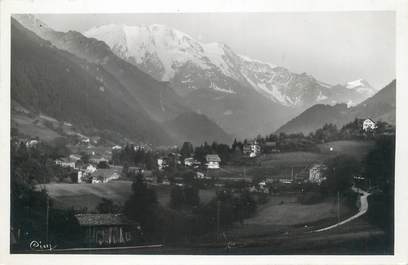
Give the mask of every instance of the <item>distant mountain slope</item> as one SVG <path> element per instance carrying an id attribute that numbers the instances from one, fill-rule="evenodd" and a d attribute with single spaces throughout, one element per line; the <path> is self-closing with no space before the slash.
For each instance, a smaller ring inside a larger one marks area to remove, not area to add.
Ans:
<path id="1" fill-rule="evenodd" d="M 296 133 L 298 132 L 309 133 L 321 127 L 326 123 L 331 123 L 335 124 L 339 127 L 357 118 L 366 118 L 368 117 L 374 120 L 381 120 L 395 125 L 396 109 L 396 81 L 394 80 L 372 97 L 354 107 L 349 108 L 344 104 L 339 104 L 334 106 L 317 104 L 313 106 L 302 113 L 298 116 L 287 123 L 277 130 L 277 132 Z"/>
<path id="2" fill-rule="evenodd" d="M 275 130 L 282 124 L 314 104 L 329 104 L 340 103 L 357 104 L 373 94 L 375 90 L 365 80 L 358 80 L 342 85 L 332 85 L 324 83 L 305 73 L 300 74 L 294 73 L 285 68 L 236 54 L 229 46 L 219 43 L 203 43 L 182 32 L 163 25 L 145 25 L 137 26 L 115 25 L 105 25 L 88 30 L 83 35 L 77 32 L 56 32 L 32 15 L 16 15 L 15 17 L 25 26 L 43 38 L 52 42 L 55 46 L 101 66 L 121 83 L 154 120 L 164 122 L 174 119 L 180 115 L 191 110 L 206 115 L 228 133 L 242 138 L 269 133 Z M 153 78 L 162 82 L 152 82 Z"/>
<path id="3" fill-rule="evenodd" d="M 172 144 L 180 142 L 184 134 L 180 129 L 175 130 L 175 126 L 168 126 L 170 121 L 185 113 L 190 113 L 191 117 L 194 113 L 172 89 L 166 83 L 157 81 L 134 66 L 124 61 L 112 53 L 109 47 L 104 43 L 95 39 L 86 38 L 80 33 L 71 31 L 67 33 L 57 32 L 48 27 L 40 21 L 31 16 L 22 16 L 23 21 L 40 36 L 48 40 L 59 49 L 65 50 L 72 54 L 65 53 L 70 60 L 75 62 L 81 66 L 82 70 L 90 74 L 99 83 L 106 89 L 110 89 L 113 93 L 113 97 L 119 98 L 124 101 L 129 105 L 139 106 L 139 110 L 135 110 L 132 115 L 136 117 L 145 115 L 157 123 L 161 124 L 166 123 L 166 126 L 160 126 L 161 134 L 166 134 L 171 135 L 171 140 L 166 137 L 161 137 L 160 141 L 155 140 L 154 144 L 160 144 L 165 143 Z M 209 141 L 220 139 L 219 135 L 226 135 L 224 131 L 211 120 L 207 119 L 205 121 L 198 121 L 200 126 L 205 122 L 209 128 L 218 128 L 207 132 L 206 136 Z M 194 126 L 196 121 L 190 119 L 189 124 L 183 127 Z M 139 130 L 143 130 L 145 124 L 139 123 Z M 199 132 L 198 139 L 202 132 Z M 145 130 L 149 130 L 149 125 Z M 156 133 L 152 131 L 152 136 Z"/>
<path id="4" fill-rule="evenodd" d="M 388 85 L 377 93 L 377 94 L 351 109 L 351 115 L 358 117 L 371 117 L 372 119 L 385 121 L 391 124 L 396 124 L 396 81 L 394 80 Z"/>
<path id="5" fill-rule="evenodd" d="M 15 15 L 16 19 L 24 26 L 35 33 L 42 38 L 49 41 L 58 48 L 66 51 L 97 65 L 116 78 L 128 91 L 133 100 L 142 106 L 154 120 L 161 122 L 175 117 L 184 112 L 191 110 L 183 104 L 182 101 L 166 83 L 157 81 L 149 75 L 141 71 L 136 67 L 113 54 L 111 50 L 104 42 L 89 38 L 76 31 L 60 32 L 55 31 L 37 18 L 31 15 Z"/>
<path id="6" fill-rule="evenodd" d="M 205 142 L 211 143 L 213 141 L 220 143 L 230 144 L 232 141 L 232 136 L 227 134 L 217 125 L 209 120 L 205 115 L 193 113 L 183 113 L 177 117 L 173 120 L 168 121 L 164 123 L 165 127 L 171 129 L 169 130 L 175 134 L 171 136 L 179 140 L 180 145 L 184 141 L 190 141 L 195 145 L 199 145 Z"/>
<path id="7" fill-rule="evenodd" d="M 105 129 L 119 132 L 136 140 L 152 142 L 159 144 L 165 144 L 171 142 L 171 138 L 159 124 L 151 120 L 145 111 L 137 103 L 128 101 L 129 95 L 126 89 L 121 86 L 115 79 L 109 78 L 109 74 L 103 73 L 104 80 L 98 80 L 98 76 L 91 75 L 90 72 L 97 72 L 102 70 L 96 65 L 87 63 L 66 52 L 57 49 L 22 26 L 12 18 L 11 27 L 11 98 L 29 110 L 34 112 L 47 114 L 60 120 L 72 122 L 79 127 Z"/>

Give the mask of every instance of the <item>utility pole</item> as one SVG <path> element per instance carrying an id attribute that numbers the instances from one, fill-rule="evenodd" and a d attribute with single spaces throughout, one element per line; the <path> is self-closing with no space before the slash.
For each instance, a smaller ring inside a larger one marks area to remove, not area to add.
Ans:
<path id="1" fill-rule="evenodd" d="M 219 200 L 217 200 L 217 229 L 216 231 L 217 235 L 216 237 L 218 242 L 219 237 L 220 227 L 220 207 L 221 201 Z"/>
<path id="2" fill-rule="evenodd" d="M 49 240 L 49 199 L 47 194 L 46 196 L 46 244 L 48 244 Z"/>
<path id="3" fill-rule="evenodd" d="M 337 219 L 339 223 L 340 221 L 340 193 L 338 190 L 337 195 Z"/>
<path id="4" fill-rule="evenodd" d="M 44 182 L 43 185 L 44 185 L 43 188 L 46 198 L 46 230 L 46 244 L 48 244 L 49 236 L 49 199 L 46 187 L 46 180 L 44 175 L 43 182 Z"/>
<path id="5" fill-rule="evenodd" d="M 339 223 L 340 221 L 340 191 L 337 191 L 337 219 Z M 336 177 L 336 170 L 335 172 L 336 168 L 334 166 L 333 168 L 333 175 L 335 179 Z"/>

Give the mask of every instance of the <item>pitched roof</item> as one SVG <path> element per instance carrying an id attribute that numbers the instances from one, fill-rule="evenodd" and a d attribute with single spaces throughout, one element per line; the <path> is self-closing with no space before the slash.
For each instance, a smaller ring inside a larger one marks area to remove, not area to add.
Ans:
<path id="1" fill-rule="evenodd" d="M 122 214 L 76 214 L 75 216 L 81 226 L 104 226 L 123 225 L 127 225 L 134 224 L 134 222 L 133 222 L 127 218 Z"/>
<path id="2" fill-rule="evenodd" d="M 374 120 L 370 118 L 366 118 L 365 120 L 364 118 L 364 122 L 369 121 L 373 122 L 374 123 L 376 122 Z"/>
<path id="3" fill-rule="evenodd" d="M 116 168 L 110 168 L 106 169 L 98 169 L 92 173 L 91 172 L 91 176 L 95 177 L 102 176 L 103 178 L 107 178 L 111 176 L 116 173 L 116 174 L 120 175 L 121 173 L 121 171 Z"/>
<path id="4" fill-rule="evenodd" d="M 219 154 L 209 154 L 207 155 L 206 156 L 206 161 L 209 162 L 221 162 L 221 160 L 219 156 L 217 155 Z"/>

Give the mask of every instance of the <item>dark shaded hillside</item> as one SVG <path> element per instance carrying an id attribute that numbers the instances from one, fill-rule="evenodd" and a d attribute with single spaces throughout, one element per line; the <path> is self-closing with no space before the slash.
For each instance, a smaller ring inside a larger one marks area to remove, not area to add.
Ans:
<path id="1" fill-rule="evenodd" d="M 23 27 L 12 18 L 11 29 L 11 98 L 31 111 L 44 113 L 60 120 L 72 122 L 79 127 L 104 129 L 117 131 L 135 140 L 152 142 L 158 144 L 165 144 L 171 142 L 171 139 L 159 125 L 151 120 L 147 114 L 138 104 L 128 101 L 128 92 L 114 79 L 104 72 L 98 77 L 89 73 L 101 71 L 97 65 L 87 63 L 66 52 L 56 49 L 48 42 L 43 40 Z"/>
<path id="2" fill-rule="evenodd" d="M 213 141 L 220 143 L 224 143 L 228 144 L 232 141 L 232 137 L 224 132 L 218 125 L 214 123 L 210 120 L 204 115 L 195 113 L 185 113 L 180 115 L 173 120 L 169 121 L 164 124 L 165 127 L 170 129 L 171 132 L 173 132 L 172 136 L 179 141 L 177 143 L 181 143 L 184 141 L 189 141 L 196 145 L 200 145 L 206 141 L 209 143 Z"/>
<path id="3" fill-rule="evenodd" d="M 182 101 L 167 84 L 156 80 L 133 65 L 116 56 L 104 42 L 92 38 L 88 38 L 76 31 L 60 32 L 54 30 L 48 27 L 33 16 L 27 15 L 16 15 L 17 19 L 22 23 L 22 25 L 35 33 L 42 38 L 49 41 L 58 48 L 66 51 L 90 62 L 96 64 L 114 77 L 126 88 L 133 101 L 138 103 L 149 114 L 151 118 L 157 121 L 162 122 L 177 117 L 180 113 L 192 111 L 185 106 Z"/>
<path id="4" fill-rule="evenodd" d="M 287 123 L 277 130 L 277 133 L 283 132 L 288 133 L 295 133 L 302 132 L 307 134 L 323 126 L 324 124 L 329 123 L 335 124 L 339 127 L 357 118 L 370 118 L 374 120 L 379 120 L 387 122 L 391 124 L 395 124 L 396 110 L 396 82 L 394 79 L 391 83 L 378 92 L 372 97 L 354 107 L 349 108 L 344 104 L 338 104 L 333 106 L 327 105 L 315 105 L 305 111 L 298 116 Z"/>
<path id="5" fill-rule="evenodd" d="M 153 120 L 159 123 L 162 123 L 170 121 L 185 113 L 189 113 L 189 117 L 193 117 L 195 114 L 172 89 L 167 83 L 157 81 L 147 74 L 143 72 L 133 65 L 116 56 L 104 42 L 91 38 L 87 38 L 78 32 L 70 31 L 66 33 L 55 31 L 45 25 L 40 24 L 43 22 L 29 16 L 17 16 L 20 21 L 27 27 L 43 38 L 49 41 L 58 48 L 78 57 L 73 56 L 83 68 L 98 79 L 113 86 L 114 94 L 126 101 L 131 105 L 138 105 Z M 170 135 L 172 135 L 172 144 L 178 142 L 187 134 L 191 131 L 185 133 L 179 128 L 195 127 L 195 119 L 190 119 L 183 122 L 183 120 L 178 120 L 178 127 L 172 126 L 168 126 L 162 129 Z M 220 139 L 219 135 L 225 135 L 224 131 L 210 120 L 199 120 L 197 126 L 202 126 L 204 121 L 209 128 L 218 128 L 218 130 L 208 130 L 206 136 L 212 140 Z M 201 131 L 197 137 L 192 135 L 193 138 L 200 139 Z M 92 68 L 87 66 L 89 64 L 96 66 Z M 118 84 L 121 89 L 115 89 Z M 138 116 L 137 111 L 133 115 Z"/>
<path id="6" fill-rule="evenodd" d="M 351 109 L 350 114 L 357 117 L 370 117 L 376 120 L 381 120 L 392 124 L 396 124 L 396 80 L 393 80 L 392 82 L 377 93 L 377 94 Z"/>
<path id="7" fill-rule="evenodd" d="M 302 132 L 307 134 L 317 129 L 322 127 L 326 123 L 332 123 L 338 125 L 343 124 L 346 116 L 347 108 L 347 104 L 338 104 L 333 106 L 329 105 L 318 104 L 311 107 L 293 119 L 277 130 L 278 133 L 282 132 L 289 133 L 295 133 Z"/>

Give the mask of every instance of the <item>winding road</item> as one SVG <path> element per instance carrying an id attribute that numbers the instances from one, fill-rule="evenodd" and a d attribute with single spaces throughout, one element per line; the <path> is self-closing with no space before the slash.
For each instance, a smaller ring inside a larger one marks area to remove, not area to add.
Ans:
<path id="1" fill-rule="evenodd" d="M 368 208 L 368 202 L 367 197 L 371 194 L 367 192 L 353 186 L 352 189 L 354 191 L 363 195 L 360 196 L 360 208 L 357 214 L 354 215 L 340 222 L 330 226 L 316 230 L 312 231 L 313 232 L 320 232 L 330 230 L 337 227 L 347 223 L 363 215 L 367 212 Z"/>

